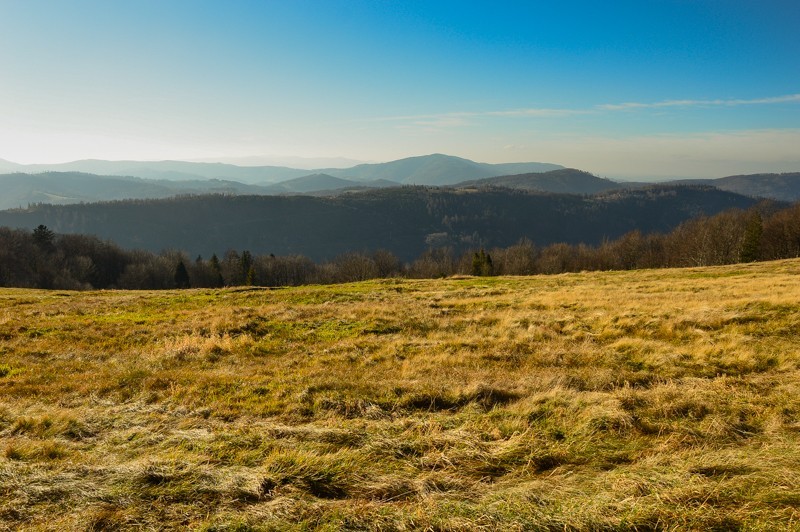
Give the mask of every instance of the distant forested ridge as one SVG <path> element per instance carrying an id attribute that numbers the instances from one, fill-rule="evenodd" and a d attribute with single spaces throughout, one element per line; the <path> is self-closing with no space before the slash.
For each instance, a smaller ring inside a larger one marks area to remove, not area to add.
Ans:
<path id="1" fill-rule="evenodd" d="M 591 173 L 569 168 L 565 168 L 546 172 L 509 175 L 486 178 L 459 183 L 453 186 L 459 188 L 489 186 L 523 190 L 539 191 L 569 194 L 592 194 L 628 188 L 638 188 L 646 185 L 638 183 L 620 183 L 595 176 Z"/>
<path id="2" fill-rule="evenodd" d="M 669 231 L 689 219 L 734 208 L 748 209 L 758 200 L 704 186 L 656 186 L 630 190 L 616 190 L 592 196 L 552 194 L 492 188 L 458 190 L 411 186 L 326 197 L 292 196 L 287 197 L 208 195 L 156 200 L 135 200 L 58 206 L 41 204 L 24 209 L 0 211 L 0 226 L 32 229 L 42 224 L 59 234 L 88 234 L 112 241 L 125 248 L 157 252 L 166 249 L 182 250 L 192 256 L 222 253 L 229 249 L 248 250 L 254 254 L 301 255 L 315 261 L 326 261 L 345 253 L 386 249 L 403 261 L 412 261 L 430 248 L 450 248 L 456 253 L 479 248 L 507 247 L 525 238 L 540 247 L 555 243 L 598 245 L 638 229 L 643 234 Z"/>
<path id="3" fill-rule="evenodd" d="M 137 250 L 124 250 L 114 243 L 83 235 L 58 235 L 42 224 L 32 230 L 0 228 L 0 286 L 69 289 L 112 288 L 139 289 L 239 286 L 278 286 L 357 281 L 375 278 L 400 277 L 431 278 L 462 274 L 482 276 L 549 274 L 576 271 L 718 265 L 763 260 L 800 257 L 800 203 L 787 208 L 778 208 L 777 204 L 761 203 L 747 210 L 730 209 L 711 216 L 702 216 L 683 222 L 668 233 L 646 233 L 636 230 L 596 245 L 557 243 L 542 246 L 524 238 L 506 247 L 471 248 L 458 253 L 452 246 L 437 246 L 434 242 L 411 261 L 403 261 L 386 249 L 364 252 L 346 252 L 325 261 L 314 261 L 302 255 L 254 254 L 250 250 L 229 248 L 221 255 L 191 257 L 182 251 L 166 250 L 159 253 Z"/>
<path id="4" fill-rule="evenodd" d="M 716 179 L 701 179 L 676 181 L 675 184 L 683 184 L 708 185 L 723 190 L 749 196 L 791 202 L 800 200 L 800 172 L 756 174 L 730 176 Z"/>
<path id="5" fill-rule="evenodd" d="M 428 156 L 419 161 L 412 159 L 379 165 L 367 165 L 352 168 L 353 179 L 338 175 L 346 172 L 334 169 L 287 179 L 276 183 L 249 184 L 225 179 L 183 176 L 179 179 L 159 179 L 74 172 L 14 173 L 0 175 L 0 210 L 26 207 L 33 204 L 68 204 L 135 199 L 163 199 L 185 194 L 270 195 L 297 195 L 334 196 L 372 189 L 402 187 L 399 181 L 369 177 L 385 175 L 427 186 L 432 183 L 451 189 L 472 190 L 490 188 L 501 188 L 562 194 L 591 195 L 618 190 L 650 187 L 654 184 L 628 182 L 622 183 L 599 177 L 580 170 L 568 168 L 531 172 L 530 168 L 548 167 L 537 163 L 494 165 L 483 165 L 449 157 Z M 800 200 L 800 173 L 731 176 L 723 178 L 675 181 L 664 185 L 708 186 L 746 196 L 792 202 Z M 525 174 L 494 175 L 500 171 L 521 171 L 527 169 Z M 470 176 L 487 174 L 493 177 L 463 180 Z"/>
<path id="6" fill-rule="evenodd" d="M 381 163 L 359 165 L 349 168 L 320 168 L 313 170 L 271 166 L 240 166 L 228 164 L 178 161 L 122 161 L 84 160 L 58 164 L 44 164 L 22 165 L 0 159 L 0 172 L 22 172 L 29 173 L 52 172 L 78 172 L 116 176 L 132 176 L 151 180 L 198 181 L 209 179 L 232 181 L 254 185 L 268 185 L 320 173 L 343 179 L 359 181 L 387 180 L 399 184 L 438 185 L 451 184 L 470 179 L 477 179 L 501 175 L 548 171 L 564 168 L 560 165 L 537 162 L 489 164 L 442 154 L 430 154 Z"/>

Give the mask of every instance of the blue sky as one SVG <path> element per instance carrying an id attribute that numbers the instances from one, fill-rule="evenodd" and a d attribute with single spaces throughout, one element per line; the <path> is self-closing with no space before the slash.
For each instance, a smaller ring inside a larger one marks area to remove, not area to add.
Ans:
<path id="1" fill-rule="evenodd" d="M 338 157 L 374 161 L 438 152 L 489 162 L 534 161 L 553 162 L 613 177 L 712 176 L 763 171 L 800 171 L 800 1 L 729 0 L 506 2 L 281 0 L 275 1 L 128 0 L 0 0 L 0 158 L 26 163 L 67 161 L 84 158 L 282 161 L 287 157 Z"/>

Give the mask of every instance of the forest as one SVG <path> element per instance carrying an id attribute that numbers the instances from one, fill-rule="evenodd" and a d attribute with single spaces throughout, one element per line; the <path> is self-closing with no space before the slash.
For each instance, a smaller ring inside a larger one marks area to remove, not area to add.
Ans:
<path id="1" fill-rule="evenodd" d="M 710 216 L 732 208 L 749 209 L 760 200 L 709 187 L 697 186 L 655 186 L 650 188 L 611 191 L 594 195 L 556 194 L 488 187 L 458 190 L 429 187 L 405 187 L 358 192 L 334 197 L 290 196 L 237 196 L 215 195 L 187 196 L 155 200 L 132 200 L 66 205 L 37 204 L 24 209 L 0 211 L 0 226 L 33 229 L 41 224 L 60 234 L 87 234 L 110 240 L 127 249 L 143 249 L 158 253 L 170 249 L 184 250 L 191 257 L 225 253 L 227 249 L 248 250 L 255 255 L 303 255 L 320 264 L 352 251 L 389 250 L 405 263 L 414 261 L 431 248 L 449 247 L 458 256 L 475 249 L 506 248 L 527 237 L 539 247 L 558 243 L 598 245 L 637 229 L 645 234 L 670 232 L 682 222 L 703 215 Z"/>
<path id="2" fill-rule="evenodd" d="M 585 271 L 719 265 L 800 257 L 800 202 L 781 209 L 770 203 L 762 203 L 748 209 L 730 209 L 712 216 L 702 216 L 684 222 L 671 231 L 646 233 L 635 230 L 597 245 L 556 243 L 540 246 L 526 238 L 506 247 L 476 248 L 459 251 L 432 238 L 427 249 L 413 260 L 404 261 L 387 249 L 343 253 L 327 261 L 315 261 L 303 255 L 255 254 L 248 250 L 230 248 L 208 256 L 191 257 L 182 251 L 168 250 L 158 253 L 142 250 L 130 250 L 93 236 L 73 234 L 57 234 L 42 224 L 33 230 L 0 228 L 0 286 L 75 290 L 98 289 L 161 289 L 236 286 L 289 286 L 338 283 L 390 277 L 419 278 L 437 278 L 455 275 L 527 275 Z"/>

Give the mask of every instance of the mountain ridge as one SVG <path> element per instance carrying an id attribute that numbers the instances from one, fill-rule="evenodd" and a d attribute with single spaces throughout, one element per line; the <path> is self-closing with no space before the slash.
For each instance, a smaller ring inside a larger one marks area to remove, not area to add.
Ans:
<path id="1" fill-rule="evenodd" d="M 567 168 L 541 173 L 527 173 L 493 177 L 462 182 L 452 186 L 456 188 L 481 187 L 487 186 L 502 187 L 520 190 L 534 190 L 542 192 L 577 194 L 591 194 L 624 188 L 637 188 L 626 184 L 622 184 L 603 178 L 598 177 L 588 172 L 571 168 Z"/>
<path id="2" fill-rule="evenodd" d="M 745 195 L 785 201 L 800 201 L 800 172 L 786 172 L 784 173 L 765 173 L 729 176 L 713 179 L 681 180 L 677 182 L 693 185 L 698 184 L 709 184 L 720 189 Z"/>
<path id="3" fill-rule="evenodd" d="M 125 176 L 107 176 L 78 172 L 45 172 L 34 174 L 15 172 L 8 174 L 0 174 L 0 210 L 21 207 L 35 203 L 63 204 L 115 200 L 168 198 L 176 195 L 220 193 L 239 195 L 294 195 L 301 194 L 318 196 L 337 195 L 373 189 L 404 186 L 398 182 L 381 179 L 361 181 L 333 176 L 325 173 L 310 173 L 273 184 L 256 185 L 230 180 L 213 178 L 172 180 Z M 641 188 L 654 185 L 646 183 L 620 183 L 599 177 L 581 170 L 564 168 L 547 172 L 509 175 L 463 181 L 442 187 L 471 188 L 491 187 L 517 190 L 588 195 L 615 190 Z M 715 179 L 682 180 L 665 184 L 687 186 L 704 185 L 743 195 L 790 202 L 800 200 L 800 173 L 736 175 Z"/>
<path id="4" fill-rule="evenodd" d="M 347 169 L 330 169 L 324 171 L 330 175 L 357 180 L 367 180 L 384 179 L 404 184 L 411 184 L 441 186 L 453 184 L 466 180 L 492 177 L 504 175 L 514 170 L 523 168 L 530 172 L 554 170 L 564 168 L 560 165 L 534 162 L 526 163 L 504 163 L 496 164 L 475 162 L 468 159 L 437 153 L 428 155 L 411 157 L 383 163 L 363 164 Z"/>
<path id="5" fill-rule="evenodd" d="M 550 170 L 564 167 L 547 163 L 503 163 L 495 165 L 488 163 L 479 163 L 458 157 L 440 154 L 432 154 L 406 158 L 388 162 L 359 164 L 350 168 L 324 168 L 311 170 L 274 166 L 240 166 L 222 163 L 194 162 L 170 160 L 154 161 L 111 161 L 96 159 L 88 159 L 63 163 L 22 165 L 8 161 L 0 164 L 0 171 L 35 173 L 58 171 L 93 173 L 99 175 L 143 177 L 149 179 L 187 180 L 218 179 L 238 181 L 245 184 L 270 185 L 316 173 L 324 173 L 338 178 L 359 181 L 372 181 L 384 179 L 404 184 L 442 185 L 470 179 L 503 175 L 511 168 L 525 168 L 529 171 Z"/>
<path id="6" fill-rule="evenodd" d="M 194 256 L 224 253 L 228 249 L 248 250 L 254 253 L 284 255 L 301 254 L 318 261 L 351 251 L 387 249 L 406 261 L 420 256 L 429 246 L 448 247 L 457 250 L 509 246 L 526 237 L 539 246 L 558 242 L 596 244 L 637 229 L 644 233 L 670 230 L 680 223 L 700 215 L 711 215 L 729 208 L 750 208 L 757 200 L 710 187 L 673 186 L 611 191 L 595 196 L 584 196 L 520 191 L 499 188 L 471 191 L 460 189 L 408 186 L 321 197 L 305 195 L 285 196 L 213 195 L 66 205 L 36 205 L 27 209 L 0 211 L 0 225 L 32 229 L 42 223 L 57 232 L 91 234 L 114 241 L 125 248 L 182 249 Z"/>

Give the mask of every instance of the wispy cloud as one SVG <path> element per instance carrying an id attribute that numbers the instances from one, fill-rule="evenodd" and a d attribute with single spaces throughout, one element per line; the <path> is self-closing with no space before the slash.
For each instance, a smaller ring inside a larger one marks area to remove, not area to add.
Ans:
<path id="1" fill-rule="evenodd" d="M 548 118 L 595 114 L 607 112 L 627 111 L 666 108 L 713 107 L 728 107 L 766 105 L 800 102 L 800 93 L 794 94 L 753 99 L 693 99 L 667 100 L 655 102 L 632 102 L 600 104 L 589 108 L 544 108 L 540 107 L 479 111 L 465 111 L 431 114 L 387 116 L 360 120 L 358 122 L 396 122 L 405 127 L 419 127 L 434 130 L 473 125 L 471 120 L 489 117 L 528 118 Z"/>
<path id="2" fill-rule="evenodd" d="M 358 120 L 358 122 L 400 122 L 429 127 L 461 127 L 470 124 L 469 119 L 474 119 L 484 117 L 555 117 L 594 113 L 595 111 L 588 109 L 542 108 L 521 108 L 507 110 L 485 111 L 467 111 L 429 114 L 385 116 Z"/>
<path id="3" fill-rule="evenodd" d="M 466 116 L 462 115 L 437 115 L 439 116 L 434 116 L 423 118 L 413 121 L 413 125 L 424 127 L 437 129 L 439 128 L 462 127 L 470 125 L 470 123 Z"/>
<path id="4" fill-rule="evenodd" d="M 592 112 L 591 110 L 581 109 L 547 108 L 524 108 L 518 109 L 499 111 L 489 111 L 475 114 L 479 116 L 491 116 L 514 117 L 557 117 L 584 114 L 588 114 Z"/>
<path id="5" fill-rule="evenodd" d="M 764 105 L 796 102 L 800 102 L 800 94 L 793 94 L 781 96 L 753 99 L 730 99 L 696 100 L 689 99 L 681 100 L 668 100 L 657 102 L 646 103 L 638 102 L 629 102 L 618 104 L 603 104 L 596 107 L 597 109 L 607 111 L 614 111 L 655 108 L 676 107 L 732 107 L 750 105 Z"/>

